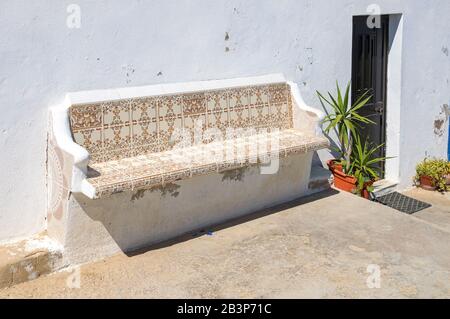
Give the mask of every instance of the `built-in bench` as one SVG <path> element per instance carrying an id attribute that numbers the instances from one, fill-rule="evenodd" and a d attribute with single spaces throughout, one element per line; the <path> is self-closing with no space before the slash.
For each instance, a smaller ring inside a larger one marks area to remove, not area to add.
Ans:
<path id="1" fill-rule="evenodd" d="M 122 200 L 123 194 L 130 193 L 134 199 L 142 197 L 145 190 L 163 189 L 185 180 L 211 174 L 222 174 L 222 182 L 226 172 L 257 166 L 263 175 L 277 175 L 285 162 L 284 157 L 301 156 L 303 176 L 309 176 L 312 152 L 329 146 L 328 140 L 322 136 L 319 124 L 323 113 L 305 105 L 295 84 L 287 81 L 280 74 L 257 77 L 188 83 L 157 85 L 142 87 L 72 93 L 68 94 L 64 103 L 51 109 L 49 143 L 49 172 L 51 189 L 49 211 L 49 232 L 64 243 L 70 230 L 71 211 L 77 209 L 88 215 L 90 207 L 95 207 L 95 211 Z M 229 218 L 221 213 L 215 218 L 208 217 L 208 221 L 190 222 L 190 226 L 150 240 L 132 240 L 134 244 L 119 245 L 120 249 L 124 250 L 165 239 L 212 222 L 217 222 Z M 278 194 L 258 201 L 254 209 L 283 200 L 302 195 L 303 188 L 287 194 Z M 237 198 L 229 198 L 231 208 L 236 207 L 237 212 L 229 217 L 251 211 L 252 207 L 246 202 L 244 210 L 234 203 Z M 113 204 L 125 214 L 134 209 L 132 204 L 128 206 Z M 253 193 L 258 194 L 262 178 L 255 177 Z M 208 195 L 209 180 L 204 186 L 204 196 Z M 146 206 L 150 211 L 155 204 L 154 200 Z M 122 226 L 128 229 L 133 222 L 129 221 Z M 193 197 L 184 201 L 199 200 Z M 165 209 L 158 206 L 159 213 Z M 185 214 L 189 214 L 190 209 L 186 208 Z M 299 173 L 287 174 L 295 177 Z M 210 207 L 217 210 L 212 202 Z M 189 203 L 179 203 L 188 207 Z M 180 214 L 184 211 L 179 206 Z"/>

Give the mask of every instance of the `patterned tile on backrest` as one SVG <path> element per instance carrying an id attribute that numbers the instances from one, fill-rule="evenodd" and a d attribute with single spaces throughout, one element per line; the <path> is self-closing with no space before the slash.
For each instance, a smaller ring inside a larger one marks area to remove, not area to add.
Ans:
<path id="1" fill-rule="evenodd" d="M 201 138 L 206 126 L 207 105 L 206 101 L 205 92 L 199 93 L 190 93 L 184 94 L 182 99 L 183 101 L 183 127 L 186 131 L 186 134 L 190 134 L 191 138 L 191 142 L 194 143 L 194 138 Z"/>
<path id="2" fill-rule="evenodd" d="M 211 129 L 208 131 L 211 135 L 214 134 L 214 129 L 219 129 L 223 137 L 226 135 L 226 130 L 229 126 L 229 119 L 228 96 L 228 92 L 225 88 L 224 90 L 218 90 L 207 92 L 205 94 L 206 103 L 207 109 L 206 108 L 207 120 L 207 129 Z"/>
<path id="3" fill-rule="evenodd" d="M 270 95 L 269 86 L 255 86 L 250 88 L 249 93 L 250 112 L 252 120 L 252 126 L 256 128 L 262 128 L 270 126 L 271 117 L 269 103 Z"/>
<path id="4" fill-rule="evenodd" d="M 102 152 L 103 148 L 102 138 L 103 122 L 102 107 L 98 104 L 88 104 L 86 105 L 78 105 L 75 107 L 71 107 L 69 113 L 73 137 L 76 142 L 86 148 L 91 155 L 91 157 L 97 159 Z"/>
<path id="5" fill-rule="evenodd" d="M 91 155 L 91 163 L 97 163 L 120 159 L 143 154 L 153 153 L 171 150 L 179 140 L 187 137 L 190 142 L 201 142 L 206 143 L 232 137 L 226 135 L 227 128 L 260 130 L 269 128 L 286 129 L 292 127 L 292 105 L 289 87 L 286 83 L 220 89 L 201 92 L 145 97 L 81 105 L 74 105 L 70 107 L 69 113 L 73 136 L 75 141 L 86 148 Z"/>
<path id="6" fill-rule="evenodd" d="M 132 140 L 132 146 L 131 146 L 134 155 L 145 154 L 143 153 L 159 151 L 158 134 L 158 99 L 154 97 L 149 97 L 145 98 L 138 98 L 131 101 Z"/>
<path id="7" fill-rule="evenodd" d="M 183 99 L 181 94 L 176 95 L 172 95 L 162 96 L 158 98 L 158 143 L 161 151 L 165 151 L 171 149 L 174 144 L 173 138 L 175 133 L 179 133 L 183 126 L 183 118 L 182 114 L 183 106 Z"/>
<path id="8" fill-rule="evenodd" d="M 288 84 L 275 84 L 269 86 L 269 95 L 270 113 L 272 117 L 272 122 L 269 127 L 277 127 L 281 129 L 286 129 L 292 127 L 292 104 L 290 92 Z"/>
<path id="9" fill-rule="evenodd" d="M 229 124 L 231 128 L 245 128 L 251 126 L 251 122 L 249 102 L 249 90 L 248 86 L 243 88 L 230 89 L 228 95 L 229 115 L 230 120 Z"/>

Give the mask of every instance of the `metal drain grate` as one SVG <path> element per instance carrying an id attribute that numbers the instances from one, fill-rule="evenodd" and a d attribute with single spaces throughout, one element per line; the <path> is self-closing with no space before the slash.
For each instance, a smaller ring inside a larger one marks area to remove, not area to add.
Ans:
<path id="1" fill-rule="evenodd" d="M 423 202 L 394 191 L 388 194 L 380 196 L 375 198 L 375 201 L 405 213 L 410 214 L 417 212 L 426 208 L 431 207 L 431 205 L 427 203 Z"/>

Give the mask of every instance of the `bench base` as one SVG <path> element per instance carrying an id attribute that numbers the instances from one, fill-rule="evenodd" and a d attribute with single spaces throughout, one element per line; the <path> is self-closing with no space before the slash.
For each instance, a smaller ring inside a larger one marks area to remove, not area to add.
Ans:
<path id="1" fill-rule="evenodd" d="M 233 219 L 262 209 L 312 193 L 308 186 L 313 152 L 281 158 L 278 174 L 260 174 L 260 166 L 252 166 L 220 173 L 215 173 L 184 180 L 147 190 L 122 192 L 109 197 L 92 200 L 81 194 L 71 194 L 67 204 L 67 214 L 59 221 L 53 219 L 48 226 L 49 235 L 61 242 L 64 247 L 64 257 L 69 264 L 76 264 L 100 259 L 121 251 L 126 252 L 171 239 L 184 234 Z"/>

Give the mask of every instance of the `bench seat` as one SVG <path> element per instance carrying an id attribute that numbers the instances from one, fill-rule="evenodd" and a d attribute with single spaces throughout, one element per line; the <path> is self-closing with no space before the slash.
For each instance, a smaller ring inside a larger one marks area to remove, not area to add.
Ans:
<path id="1" fill-rule="evenodd" d="M 287 156 L 293 154 L 311 152 L 328 146 L 328 140 L 322 136 L 308 135 L 301 131 L 294 129 L 286 129 L 284 130 L 258 134 L 205 144 L 201 144 L 157 153 L 150 153 L 122 159 L 96 163 L 89 165 L 88 176 L 87 180 L 95 189 L 94 199 L 120 192 L 132 190 L 146 189 L 199 175 L 239 168 L 253 164 L 266 162 L 270 159 Z M 233 155 L 227 157 L 227 153 Z"/>

